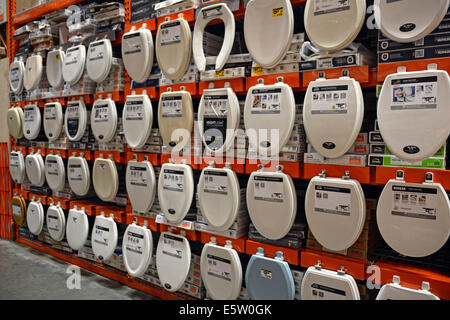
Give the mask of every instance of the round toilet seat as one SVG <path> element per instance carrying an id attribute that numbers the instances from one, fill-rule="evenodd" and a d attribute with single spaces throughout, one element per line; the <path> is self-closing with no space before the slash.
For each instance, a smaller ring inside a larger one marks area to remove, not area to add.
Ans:
<path id="1" fill-rule="evenodd" d="M 17 225 L 22 226 L 26 225 L 26 216 L 27 208 L 26 203 L 22 196 L 14 196 L 11 200 L 11 210 L 13 218 Z"/>
<path id="2" fill-rule="evenodd" d="M 174 152 L 179 152 L 189 144 L 191 140 L 191 133 L 193 129 L 194 121 L 194 115 L 192 98 L 189 92 L 185 91 L 179 91 L 175 92 L 165 92 L 160 94 L 160 97 L 158 109 L 158 122 L 159 130 L 165 146 L 170 150 Z"/>
<path id="3" fill-rule="evenodd" d="M 25 171 L 26 173 L 24 157 L 21 151 L 20 150 L 18 151 L 11 151 L 9 159 L 9 166 L 10 174 L 12 179 L 15 183 L 19 184 L 23 183 L 23 182 L 25 178 Z"/>
<path id="4" fill-rule="evenodd" d="M 66 50 L 64 62 L 62 70 L 63 76 L 64 81 L 70 85 L 74 85 L 79 82 L 83 74 L 85 69 L 86 55 L 86 47 L 83 45 L 77 45 Z"/>
<path id="5" fill-rule="evenodd" d="M 60 206 L 50 205 L 47 210 L 46 221 L 47 228 L 51 238 L 58 242 L 64 240 L 66 225 L 66 221 L 64 212 Z"/>
<path id="6" fill-rule="evenodd" d="M 19 95 L 23 92 L 24 86 L 24 80 L 25 66 L 23 62 L 22 58 L 18 59 L 17 58 L 11 63 L 9 75 L 9 79 L 10 87 L 14 94 Z"/>
<path id="7" fill-rule="evenodd" d="M 25 164 L 26 172 L 28 179 L 33 186 L 42 187 L 45 183 L 45 167 L 43 158 L 40 153 L 33 153 L 26 156 L 25 160 Z"/>
<path id="8" fill-rule="evenodd" d="M 62 73 L 65 57 L 65 52 L 60 49 L 55 49 L 47 54 L 46 71 L 47 79 L 50 85 L 54 88 L 59 89 L 63 87 L 64 83 L 63 72 Z"/>
<path id="9" fill-rule="evenodd" d="M 41 80 L 43 69 L 43 59 L 41 55 L 37 54 L 31 56 L 27 58 L 24 75 L 24 88 L 28 91 L 33 91 L 38 87 Z"/>
<path id="10" fill-rule="evenodd" d="M 126 186 L 129 200 L 132 206 L 133 212 L 143 213 L 147 213 L 151 208 L 155 199 L 156 193 L 156 176 L 152 164 L 148 161 L 139 162 L 131 159 L 128 163 L 126 171 Z"/>
<path id="11" fill-rule="evenodd" d="M 103 40 L 94 41 L 89 44 L 88 52 L 86 59 L 86 68 L 89 78 L 90 78 L 97 83 L 101 83 L 106 79 L 110 72 L 113 58 L 112 47 L 110 39 L 101 39 Z"/>
<path id="12" fill-rule="evenodd" d="M 70 209 L 67 220 L 66 229 L 66 236 L 69 246 L 74 250 L 81 250 L 84 246 L 88 238 L 89 234 L 89 223 L 87 215 L 82 211 L 75 209 Z"/>
<path id="13" fill-rule="evenodd" d="M 406 300 L 410 301 L 427 300 L 440 300 L 440 298 L 435 295 L 428 290 L 429 284 L 423 283 L 422 285 L 422 289 L 416 290 L 401 286 L 400 283 L 400 278 L 394 275 L 394 282 L 382 286 L 375 300 Z"/>
<path id="14" fill-rule="evenodd" d="M 68 102 L 64 118 L 64 126 L 65 134 L 70 141 L 79 141 L 84 135 L 87 127 L 88 115 L 87 111 L 86 106 L 83 99 L 72 101 Z"/>
<path id="15" fill-rule="evenodd" d="M 145 144 L 150 136 L 153 122 L 153 112 L 151 100 L 145 93 L 141 95 L 131 95 L 127 96 L 122 116 L 124 134 L 127 142 L 130 148 L 142 148 Z"/>
<path id="16" fill-rule="evenodd" d="M 92 231 L 91 239 L 92 243 L 92 249 L 95 256 L 97 258 L 101 261 L 105 261 L 110 259 L 116 249 L 118 242 L 118 231 L 116 222 L 114 221 L 112 217 L 107 217 L 100 215 L 96 216 L 94 224 Z"/>
<path id="17" fill-rule="evenodd" d="M 52 142 L 58 139 L 62 131 L 64 117 L 61 104 L 58 101 L 53 103 L 49 103 L 45 104 L 44 109 L 44 114 L 43 125 L 45 134 L 49 141 Z"/>
<path id="18" fill-rule="evenodd" d="M 68 174 L 68 179 L 69 185 L 71 189 L 76 195 L 80 196 L 84 196 L 89 193 L 91 183 L 90 172 L 88 164 L 84 157 L 70 156 L 68 162 L 67 168 Z"/>
<path id="19" fill-rule="evenodd" d="M 331 158 L 337 158 L 343 156 L 351 148 L 360 132 L 364 116 L 364 101 L 360 83 L 351 78 L 347 77 L 342 77 L 339 79 L 330 79 L 332 80 L 319 79 L 310 83 L 304 100 L 303 113 L 304 126 L 309 141 L 317 152 L 326 157 Z"/>
<path id="20" fill-rule="evenodd" d="M 224 22 L 225 29 L 224 40 L 219 54 L 217 57 L 215 67 L 216 70 L 221 70 L 226 63 L 231 52 L 235 36 L 235 22 L 233 14 L 226 4 L 222 3 L 202 7 L 197 16 L 195 23 L 193 34 L 193 55 L 195 63 L 199 71 L 202 72 L 206 70 L 206 60 L 203 48 L 203 36 L 205 29 L 209 22 L 218 19 Z"/>
<path id="21" fill-rule="evenodd" d="M 62 191 L 65 185 L 66 177 L 65 168 L 63 160 L 60 155 L 50 154 L 46 156 L 45 163 L 45 175 L 48 186 L 52 189 L 53 193 L 54 192 Z"/>
<path id="22" fill-rule="evenodd" d="M 115 103 L 110 97 L 106 99 L 98 99 L 94 102 L 91 113 L 91 127 L 93 134 L 98 141 L 106 143 L 111 141 L 116 134 L 118 119 L 117 111 Z"/>
<path id="23" fill-rule="evenodd" d="M 28 140 L 33 140 L 37 138 L 41 130 L 41 113 L 37 104 L 29 104 L 25 106 L 24 111 L 23 123 L 22 125 L 24 137 Z"/>
<path id="24" fill-rule="evenodd" d="M 156 254 L 156 265 L 159 279 L 163 288 L 170 292 L 175 292 L 181 289 L 189 273 L 191 265 L 191 250 L 189 242 L 184 236 L 172 234 L 168 232 L 162 232 L 159 239 Z"/>
<path id="25" fill-rule="evenodd" d="M 93 183 L 94 189 L 98 197 L 102 200 L 108 202 L 113 201 L 117 194 L 119 185 L 119 179 L 117 169 L 114 161 L 110 159 L 97 158 L 94 163 L 93 172 Z"/>
<path id="26" fill-rule="evenodd" d="M 129 224 L 126 230 L 122 246 L 123 256 L 125 267 L 128 273 L 129 274 L 134 277 L 140 277 L 146 272 L 151 262 L 153 249 L 153 239 L 151 231 L 145 227 L 142 227 L 135 224 Z"/>
<path id="27" fill-rule="evenodd" d="M 30 232 L 35 235 L 39 235 L 42 231 L 44 222 L 44 210 L 42 205 L 41 202 L 33 201 L 31 201 L 28 206 L 26 217 L 27 221 L 27 225 Z"/>
<path id="28" fill-rule="evenodd" d="M 132 79 L 134 81 L 138 83 L 143 83 L 148 79 L 153 65 L 154 55 L 154 48 L 152 34 L 147 28 L 142 27 L 138 30 L 133 29 L 129 32 L 124 34 L 122 38 L 122 44 L 121 48 L 122 52 L 122 57 L 125 68 Z"/>
<path id="29" fill-rule="evenodd" d="M 23 136 L 23 125 L 24 113 L 21 107 L 19 106 L 20 107 L 15 107 L 8 109 L 7 114 L 7 122 L 8 128 L 10 135 L 17 139 L 21 139 Z"/>
<path id="30" fill-rule="evenodd" d="M 291 44 L 294 30 L 294 18 L 292 6 L 289 0 L 252 0 L 248 2 L 245 13 L 244 28 L 245 43 L 254 61 L 263 68 L 272 68 L 278 65 L 285 56 Z"/>

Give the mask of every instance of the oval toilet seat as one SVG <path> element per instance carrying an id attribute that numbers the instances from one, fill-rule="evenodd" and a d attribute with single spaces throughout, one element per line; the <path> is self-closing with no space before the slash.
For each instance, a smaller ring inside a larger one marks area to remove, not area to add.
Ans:
<path id="1" fill-rule="evenodd" d="M 42 66 L 43 59 L 41 55 L 36 54 L 27 58 L 24 75 L 24 88 L 28 91 L 33 91 L 38 87 L 41 80 L 43 69 L 43 64 Z"/>
<path id="2" fill-rule="evenodd" d="M 138 83 L 143 83 L 148 79 L 153 65 L 154 55 L 154 48 L 152 34 L 147 28 L 143 27 L 137 30 L 133 29 L 129 32 L 124 34 L 122 38 L 122 44 L 121 48 L 122 52 L 122 57 L 125 68 L 132 79 Z"/>
<path id="3" fill-rule="evenodd" d="M 28 140 L 33 140 L 37 138 L 41 130 L 41 113 L 37 104 L 29 104 L 25 106 L 24 111 L 23 123 L 22 125 L 24 137 Z"/>
<path id="4" fill-rule="evenodd" d="M 147 94 L 140 95 L 131 95 L 127 96 L 122 116 L 124 134 L 127 142 L 130 148 L 142 148 L 145 144 L 150 136 L 153 122 L 153 110 L 151 101 Z"/>
<path id="5" fill-rule="evenodd" d="M 92 249 L 96 258 L 103 262 L 109 260 L 112 256 L 117 247 L 118 241 L 118 231 L 116 222 L 114 221 L 112 217 L 106 217 L 102 215 L 98 215 L 95 219 L 94 225 L 92 231 L 91 239 L 92 243 Z"/>
<path id="6" fill-rule="evenodd" d="M 86 59 L 86 68 L 88 75 L 91 79 L 97 83 L 101 83 L 106 79 L 110 72 L 112 64 L 112 47 L 110 39 L 101 39 L 103 40 L 93 41 L 89 45 L 88 51 Z"/>
<path id="7" fill-rule="evenodd" d="M 59 242 L 64 239 L 66 226 L 66 221 L 64 212 L 60 206 L 50 205 L 47 210 L 46 218 L 46 222 L 47 228 L 51 238 L 56 241 Z"/>
<path id="8" fill-rule="evenodd" d="M 74 193 L 79 196 L 85 196 L 90 191 L 91 180 L 89 167 L 85 158 L 84 157 L 70 156 L 68 162 L 67 169 L 69 186 Z"/>
<path id="9" fill-rule="evenodd" d="M 111 141 L 116 133 L 117 128 L 118 118 L 117 111 L 115 103 L 110 97 L 106 99 L 98 99 L 94 102 L 91 113 L 91 117 L 90 121 L 93 134 L 98 141 L 106 143 Z"/>
<path id="10" fill-rule="evenodd" d="M 17 225 L 22 226 L 26 225 L 26 216 L 27 208 L 25 200 L 20 196 L 14 196 L 11 200 L 11 208 L 12 216 Z"/>
<path id="11" fill-rule="evenodd" d="M 393 279 L 393 283 L 389 283 L 382 286 L 375 300 L 406 300 L 410 301 L 415 300 L 439 300 L 441 299 L 429 291 L 429 283 L 425 282 L 422 283 L 422 288 L 418 290 L 413 289 L 405 287 L 400 285 L 400 277 L 394 275 Z"/>
<path id="12" fill-rule="evenodd" d="M 26 156 L 25 160 L 25 164 L 26 172 L 28 179 L 33 186 L 42 187 L 45 183 L 45 170 L 44 161 L 40 153 L 33 153 Z"/>
<path id="13" fill-rule="evenodd" d="M 83 99 L 72 101 L 68 102 L 66 110 L 64 117 L 64 126 L 65 134 L 70 141 L 79 141 L 84 135 L 87 127 L 88 115 L 85 104 Z"/>
<path id="14" fill-rule="evenodd" d="M 66 179 L 65 168 L 63 160 L 60 155 L 50 154 L 46 156 L 45 163 L 45 175 L 48 186 L 52 189 L 53 192 L 63 191 L 62 190 L 64 187 Z"/>
<path id="15" fill-rule="evenodd" d="M 7 117 L 7 122 L 8 128 L 10 135 L 17 139 L 21 139 L 23 136 L 23 125 L 24 113 L 21 107 L 19 106 L 20 107 L 15 107 L 8 109 L 6 117 Z"/>
<path id="16" fill-rule="evenodd" d="M 9 164 L 10 174 L 12 179 L 15 183 L 20 184 L 24 182 L 26 169 L 25 168 L 25 162 L 24 157 L 21 151 L 20 150 L 18 151 L 11 151 L 9 159 Z"/>
<path id="17" fill-rule="evenodd" d="M 45 134 L 49 141 L 52 142 L 58 139 L 62 131 L 63 125 L 63 120 L 64 118 L 61 104 L 58 101 L 53 103 L 49 103 L 45 104 L 44 109 L 44 114 L 43 125 Z"/>
<path id="18" fill-rule="evenodd" d="M 114 161 L 110 159 L 97 158 L 94 163 L 93 172 L 93 183 L 94 189 L 98 197 L 102 200 L 108 202 L 113 201 L 117 194 L 119 186 L 119 179 L 116 166 Z"/>
<path id="19" fill-rule="evenodd" d="M 133 211 L 140 213 L 147 213 L 151 208 L 155 199 L 156 193 L 156 176 L 152 164 L 148 161 L 139 162 L 135 160 L 128 161 L 126 172 L 126 186 L 128 195 Z"/>
<path id="20" fill-rule="evenodd" d="M 42 205 L 40 201 L 39 202 L 35 201 L 31 201 L 28 206 L 27 212 L 26 217 L 27 215 L 27 225 L 30 232 L 35 235 L 39 235 L 42 231 L 44 222 L 44 210 Z"/>
<path id="21" fill-rule="evenodd" d="M 62 71 L 64 63 L 65 55 L 64 51 L 60 49 L 54 49 L 47 54 L 46 71 L 47 79 L 49 83 L 53 88 L 60 89 L 64 84 L 64 80 Z"/>
<path id="22" fill-rule="evenodd" d="M 10 87 L 14 94 L 19 95 L 23 92 L 24 86 L 24 80 L 25 66 L 23 62 L 22 58 L 17 59 L 17 58 L 11 63 L 9 75 L 9 79 Z"/>
<path id="23" fill-rule="evenodd" d="M 66 225 L 66 236 L 69 246 L 74 250 L 81 250 L 86 242 L 88 238 L 89 234 L 89 223 L 87 215 L 82 210 L 78 210 L 76 209 L 70 209 L 69 212 Z"/>
<path id="24" fill-rule="evenodd" d="M 74 85 L 78 83 L 81 78 L 83 74 L 85 69 L 86 55 L 86 47 L 82 44 L 67 49 L 66 52 L 63 66 L 62 70 L 63 76 L 64 81 L 70 85 Z"/>
<path id="25" fill-rule="evenodd" d="M 153 240 L 151 231 L 145 227 L 142 227 L 135 224 L 129 224 L 125 232 L 122 247 L 123 256 L 125 267 L 128 273 L 129 274 L 134 277 L 140 277 L 146 272 L 151 262 L 153 247 Z"/>

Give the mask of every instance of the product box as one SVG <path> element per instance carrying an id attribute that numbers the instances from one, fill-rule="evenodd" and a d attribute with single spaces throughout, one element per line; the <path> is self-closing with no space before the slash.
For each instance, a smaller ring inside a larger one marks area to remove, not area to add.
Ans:
<path id="1" fill-rule="evenodd" d="M 273 68 L 267 69 L 268 68 L 256 67 L 252 67 L 251 77 L 252 76 L 259 76 L 275 74 L 288 73 L 299 72 L 299 63 L 289 63 L 285 64 L 280 64 Z"/>
<path id="2" fill-rule="evenodd" d="M 325 157 L 317 153 L 304 153 L 304 163 L 323 164 L 337 165 L 350 166 L 365 167 L 367 164 L 367 155 L 348 154 L 338 158 L 333 159 Z"/>
<path id="3" fill-rule="evenodd" d="M 378 43 L 378 52 L 389 52 L 397 50 L 403 50 L 416 48 L 423 47 L 431 47 L 450 44 L 450 29 L 449 32 L 446 32 L 438 34 L 431 34 L 421 39 L 417 40 L 413 42 L 403 43 L 399 43 L 389 39 L 380 40 Z"/>
<path id="4" fill-rule="evenodd" d="M 304 61 L 300 62 L 299 67 L 299 71 L 304 71 L 319 70 L 337 68 L 347 67 L 354 66 L 373 65 L 375 62 L 373 58 L 365 54 L 356 53 L 354 54 L 345 54 L 338 56 L 324 58 L 320 58 L 313 60 Z"/>
<path id="5" fill-rule="evenodd" d="M 234 68 L 229 68 L 223 69 L 219 71 L 212 70 L 201 72 L 200 73 L 200 81 L 206 81 L 223 80 L 239 78 L 243 78 L 246 77 L 246 68 L 244 67 L 236 67 Z"/>
<path id="6" fill-rule="evenodd" d="M 370 154 L 369 157 L 369 166 L 378 166 L 397 167 L 414 168 L 429 169 L 444 170 L 446 162 L 444 158 L 429 158 L 422 161 L 408 161 L 402 160 L 394 155 L 388 155 Z"/>
<path id="7" fill-rule="evenodd" d="M 438 46 L 427 47 L 418 49 L 418 48 L 401 50 L 389 52 L 382 52 L 378 54 L 378 64 L 388 63 L 408 61 L 412 61 L 426 59 L 432 59 L 448 57 L 450 56 L 450 45 L 442 45 Z"/>
<path id="8" fill-rule="evenodd" d="M 378 143 L 374 144 L 370 144 L 370 154 L 390 155 L 394 155 L 393 154 L 389 149 L 386 144 L 382 143 Z M 445 158 L 446 154 L 446 145 L 444 145 L 431 157 L 436 158 Z"/>
<path id="9" fill-rule="evenodd" d="M 349 154 L 369 154 L 370 152 L 370 144 L 356 143 L 346 152 Z M 307 147 L 307 152 L 310 153 L 317 153 L 317 152 L 311 144 L 308 144 Z"/>
<path id="10" fill-rule="evenodd" d="M 369 142 L 370 144 L 379 143 L 384 143 L 384 140 L 380 132 L 375 131 L 371 131 L 370 133 L 369 131 Z"/>

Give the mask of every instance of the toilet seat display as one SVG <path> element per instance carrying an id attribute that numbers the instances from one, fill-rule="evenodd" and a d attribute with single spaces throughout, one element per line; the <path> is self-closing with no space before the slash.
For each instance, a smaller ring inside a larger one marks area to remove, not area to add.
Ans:
<path id="1" fill-rule="evenodd" d="M 65 52 L 60 49 L 56 49 L 51 51 L 47 54 L 46 71 L 47 79 L 49 83 L 52 87 L 57 89 L 61 88 L 64 84 L 63 71 L 62 73 L 65 57 Z"/>
<path id="2" fill-rule="evenodd" d="M 236 131 L 239 127 L 240 117 L 240 109 L 239 102 L 235 93 L 231 88 L 225 88 L 221 89 L 208 89 L 204 90 L 200 102 L 198 112 L 198 123 L 200 135 L 204 145 L 207 150 L 212 153 L 222 153 L 228 150 L 233 145 Z"/>
<path id="3" fill-rule="evenodd" d="M 139 162 L 135 160 L 130 160 L 126 170 L 126 186 L 128 195 L 133 211 L 134 212 L 143 213 L 147 213 L 151 208 L 155 199 L 156 193 L 156 176 L 152 164 L 148 161 Z"/>
<path id="4" fill-rule="evenodd" d="M 83 74 L 85 69 L 86 55 L 86 47 L 82 44 L 70 48 L 66 50 L 64 62 L 62 70 L 63 76 L 64 81 L 70 85 L 74 85 L 79 82 Z"/>
<path id="5" fill-rule="evenodd" d="M 340 50 L 346 48 L 356 38 L 362 27 L 365 21 L 366 15 L 366 0 L 350 0 L 346 1 L 334 0 L 321 1 L 315 0 L 308 0 L 305 6 L 304 17 L 305 30 L 308 36 L 315 46 L 322 51 L 330 52 Z"/>
<path id="6" fill-rule="evenodd" d="M 52 189 L 53 192 L 63 191 L 61 190 L 64 188 L 66 177 L 65 168 L 63 160 L 60 155 L 50 154 L 46 156 L 45 163 L 45 175 L 48 186 Z"/>
<path id="7" fill-rule="evenodd" d="M 64 239 L 66 227 L 66 221 L 64 212 L 60 206 L 50 205 L 47 210 L 46 218 L 46 222 L 47 228 L 51 238 L 56 241 L 61 241 Z"/>
<path id="8" fill-rule="evenodd" d="M 411 289 L 400 285 L 400 277 L 394 275 L 393 279 L 393 283 L 385 284 L 380 290 L 375 300 L 409 300 L 407 301 L 416 300 L 439 300 L 441 299 L 429 291 L 430 287 L 428 282 L 422 282 L 422 288 L 418 290 Z"/>
<path id="9" fill-rule="evenodd" d="M 85 104 L 83 99 L 79 99 L 81 100 L 69 101 L 67 106 L 64 118 L 64 126 L 65 134 L 70 141 L 79 141 L 84 135 L 87 127 L 88 115 Z"/>
<path id="10" fill-rule="evenodd" d="M 86 69 L 89 77 L 94 81 L 98 83 L 102 82 L 106 79 L 110 72 L 112 64 L 113 57 L 112 52 L 112 47 L 110 39 L 101 39 L 103 40 L 94 41 L 89 44 L 88 51 L 86 59 Z"/>
<path id="11" fill-rule="evenodd" d="M 28 179 L 33 186 L 42 187 L 45 183 L 45 168 L 44 161 L 40 153 L 33 153 L 26 156 L 25 160 L 25 164 L 26 172 Z"/>
<path id="12" fill-rule="evenodd" d="M 118 118 L 116 106 L 114 101 L 110 98 L 104 99 L 100 98 L 95 101 L 92 108 L 91 115 L 91 127 L 93 134 L 98 141 L 106 143 L 111 141 L 116 133 L 117 128 Z"/>
<path id="13" fill-rule="evenodd" d="M 67 218 L 66 231 L 66 236 L 69 246 L 74 250 L 81 250 L 84 246 L 88 238 L 89 234 L 89 223 L 88 218 L 86 214 L 83 210 L 79 210 L 76 208 L 70 210 Z"/>
<path id="14" fill-rule="evenodd" d="M 41 128 L 41 113 L 37 104 L 29 104 L 25 106 L 24 111 L 23 123 L 22 125 L 24 137 L 28 140 L 32 140 L 36 139 L 39 135 Z"/>
<path id="15" fill-rule="evenodd" d="M 180 164 L 166 163 L 162 165 L 160 175 L 158 181 L 158 198 L 162 212 L 167 220 L 172 223 L 179 223 L 184 219 L 190 208 L 194 197 L 194 181 L 192 168 L 186 164 Z"/>
<path id="16" fill-rule="evenodd" d="M 450 90 L 450 79 L 448 73 L 442 70 L 435 70 L 433 66 L 429 66 L 429 70 L 425 71 L 409 72 L 400 69 L 398 73 L 389 75 L 385 80 L 378 101 L 377 115 L 380 131 L 384 141 L 391 152 L 401 159 L 409 161 L 421 161 L 433 156 L 445 143 L 450 133 L 450 109 L 447 104 Z"/>
<path id="17" fill-rule="evenodd" d="M 19 184 L 23 183 L 23 182 L 25 178 L 25 170 L 26 172 L 25 166 L 24 157 L 21 151 L 17 151 L 11 151 L 9 159 L 9 166 L 10 174 L 12 179 L 15 183 Z"/>
<path id="18" fill-rule="evenodd" d="M 7 122 L 8 128 L 10 135 L 17 139 L 21 139 L 23 136 L 23 125 L 24 113 L 21 107 L 19 106 L 8 109 L 7 114 Z"/>
<path id="19" fill-rule="evenodd" d="M 201 269 L 201 276 L 207 291 L 207 295 L 212 299 L 217 300 L 236 300 L 241 290 L 242 282 L 242 266 L 237 252 L 232 248 L 230 240 L 227 240 L 227 244 L 223 247 L 218 245 L 213 241 L 204 245 L 201 255 L 200 267 Z"/>
<path id="20" fill-rule="evenodd" d="M 342 251 L 347 249 L 353 245 L 358 239 L 363 230 L 366 217 L 366 209 L 364 193 L 360 184 L 357 180 L 353 180 L 346 176 L 345 179 L 329 178 L 322 175 L 312 179 L 308 186 L 305 197 L 305 209 L 308 226 L 314 237 L 323 247 L 333 251 Z"/>
<path id="21" fill-rule="evenodd" d="M 192 98 L 189 92 L 185 91 L 178 91 L 176 92 L 165 92 L 160 94 L 160 97 L 158 109 L 158 120 L 159 130 L 165 146 L 170 150 L 174 152 L 179 152 L 191 142 L 191 134 L 194 123 L 194 115 Z"/>
<path id="22" fill-rule="evenodd" d="M 254 61 L 263 68 L 272 68 L 278 65 L 285 56 L 292 41 L 294 26 L 294 18 L 292 6 L 289 0 L 252 0 L 247 3 L 245 14 L 244 29 L 245 43 Z"/>
<path id="23" fill-rule="evenodd" d="M 296 112 L 295 100 L 292 88 L 286 84 L 279 82 L 274 85 L 267 85 L 259 84 L 250 88 L 245 101 L 244 118 L 245 128 L 247 132 L 249 140 L 249 145 L 260 154 L 271 156 L 279 153 L 291 136 L 294 125 Z M 278 135 L 276 135 L 274 130 L 278 130 Z"/>
<path id="24" fill-rule="evenodd" d="M 67 169 L 69 186 L 74 193 L 79 196 L 84 196 L 89 193 L 91 183 L 90 172 L 88 164 L 85 158 L 81 156 L 80 157 L 74 156 L 70 156 L 68 162 Z"/>
<path id="25" fill-rule="evenodd" d="M 134 277 L 140 277 L 146 272 L 151 262 L 153 247 L 153 240 L 151 231 L 145 227 L 139 226 L 133 223 L 128 225 L 127 229 L 125 231 L 125 235 L 123 240 L 122 249 L 125 267 L 128 273 L 129 274 Z"/>
<path id="26" fill-rule="evenodd" d="M 142 148 L 147 141 L 151 133 L 153 121 L 153 113 L 152 104 L 147 94 L 140 95 L 128 95 L 126 101 L 122 116 L 123 126 L 125 138 L 130 148 Z"/>
<path id="27" fill-rule="evenodd" d="M 105 217 L 102 212 L 102 215 L 96 216 L 94 224 L 92 231 L 91 239 L 92 243 L 92 249 L 94 253 L 95 257 L 102 261 L 105 261 L 110 259 L 116 249 L 118 242 L 118 232 L 117 225 L 113 218 L 114 217 Z"/>
<path id="28" fill-rule="evenodd" d="M 19 95 L 23 92 L 24 86 L 24 80 L 25 66 L 22 58 L 15 58 L 10 67 L 9 78 L 10 87 L 14 94 Z"/>
<path id="29" fill-rule="evenodd" d="M 364 116 L 364 104 L 363 95 L 360 84 L 352 78 L 346 77 L 340 77 L 342 78 L 326 80 L 321 78 L 310 83 L 304 100 L 303 115 L 305 129 L 309 141 L 317 152 L 326 157 L 331 158 L 337 158 L 343 156 L 353 145 L 361 129 Z"/>
<path id="30" fill-rule="evenodd" d="M 62 131 L 64 118 L 61 104 L 58 101 L 53 103 L 49 103 L 45 104 L 44 111 L 44 116 L 43 123 L 44 131 L 46 136 L 50 142 L 54 141 L 58 139 Z"/>
<path id="31" fill-rule="evenodd" d="M 39 235 L 42 231 L 44 222 L 44 210 L 42 205 L 40 201 L 31 201 L 28 206 L 26 217 L 27 221 L 27 226 L 30 232 L 35 235 Z"/>
<path id="32" fill-rule="evenodd" d="M 246 198 L 249 215 L 252 222 L 260 234 L 269 239 L 276 240 L 283 238 L 290 230 L 296 217 L 297 209 L 297 194 L 291 177 L 281 171 L 275 172 L 265 172 L 261 170 L 252 173 L 248 181 Z"/>
<path id="33" fill-rule="evenodd" d="M 192 34 L 188 22 L 181 18 L 164 22 L 159 25 L 156 37 L 156 54 L 159 66 L 166 77 L 171 80 L 178 80 L 185 74 L 190 64 L 192 53 Z"/>
<path id="34" fill-rule="evenodd" d="M 191 250 L 189 242 L 184 236 L 172 234 L 168 232 L 162 232 L 159 239 L 156 254 L 156 265 L 159 278 L 162 286 L 169 292 L 175 292 L 181 289 L 189 273 L 191 265 Z"/>
<path id="35" fill-rule="evenodd" d="M 252 255 L 246 269 L 245 280 L 247 290 L 251 300 L 293 300 L 295 296 L 295 283 L 288 263 L 284 260 L 282 251 L 277 251 L 276 256 L 274 259 L 269 258 L 264 256 L 264 249 L 259 246 L 258 251 L 255 255 Z"/>
<path id="36" fill-rule="evenodd" d="M 203 50 L 203 36 L 205 29 L 209 22 L 217 19 L 222 20 L 225 26 L 225 32 L 222 47 L 218 56 L 217 57 L 215 65 L 215 70 L 221 70 L 226 63 L 231 52 L 233 46 L 235 35 L 235 22 L 233 14 L 226 4 L 222 3 L 217 3 L 206 7 L 202 7 L 197 16 L 195 23 L 193 34 L 193 55 L 195 63 L 199 71 L 202 72 L 206 70 L 206 61 L 205 54 Z"/>
<path id="37" fill-rule="evenodd" d="M 143 83 L 148 79 L 153 65 L 154 55 L 154 48 L 152 35 L 149 29 L 143 27 L 137 30 L 133 27 L 130 32 L 125 33 L 122 38 L 122 44 L 121 48 L 122 52 L 122 57 L 125 68 L 132 79 L 134 81 L 138 83 Z"/>
<path id="38" fill-rule="evenodd" d="M 11 210 L 13 218 L 16 224 L 20 226 L 24 226 L 26 223 L 26 216 L 27 208 L 26 203 L 22 196 L 14 196 L 11 200 Z"/>
<path id="39" fill-rule="evenodd" d="M 203 217 L 210 227 L 218 231 L 224 231 L 229 229 L 236 219 L 240 208 L 241 199 L 239 182 L 236 173 L 229 168 L 216 168 L 211 166 L 202 170 L 198 184 L 198 195 L 199 207 Z"/>
<path id="40" fill-rule="evenodd" d="M 426 174 L 426 182 L 422 184 L 414 183 L 408 183 L 403 180 L 403 171 L 397 172 L 397 179 L 391 179 L 384 188 L 378 202 L 377 209 L 377 224 L 384 241 L 394 250 L 403 255 L 411 257 L 423 257 L 428 256 L 436 252 L 444 246 L 450 235 L 450 201 L 442 185 L 437 183 L 433 183 L 433 176 L 430 172 Z"/>
<path id="41" fill-rule="evenodd" d="M 342 271 L 335 271 L 327 270 L 317 266 L 312 266 L 307 269 L 304 276 L 301 287 L 301 300 L 360 300 L 360 293 L 355 279 L 351 276 Z"/>
<path id="42" fill-rule="evenodd" d="M 36 54 L 27 58 L 25 67 L 24 78 L 24 88 L 28 91 L 35 90 L 38 86 L 41 80 L 43 69 L 43 60 L 42 55 Z"/>
<path id="43" fill-rule="evenodd" d="M 402 43 L 413 42 L 423 38 L 437 28 L 447 13 L 450 1 L 448 0 L 426 1 L 414 0 L 402 1 L 374 0 L 374 14 L 376 23 L 382 33 L 390 39 L 394 41 Z"/>
<path id="44" fill-rule="evenodd" d="M 94 163 L 93 172 L 93 183 L 94 189 L 98 197 L 102 200 L 108 202 L 113 201 L 117 194 L 119 185 L 119 179 L 116 166 L 114 161 L 110 159 L 97 158 Z"/>

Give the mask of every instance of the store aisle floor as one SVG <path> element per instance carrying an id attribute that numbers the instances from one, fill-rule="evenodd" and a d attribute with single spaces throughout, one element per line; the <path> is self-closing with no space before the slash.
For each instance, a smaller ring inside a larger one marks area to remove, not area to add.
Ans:
<path id="1" fill-rule="evenodd" d="M 152 300 L 157 298 L 119 283 L 86 270 L 80 268 L 80 273 L 79 289 L 75 288 L 78 285 L 74 278 L 70 278 L 74 273 L 66 273 L 67 271 L 72 272 L 70 264 L 28 247 L 11 241 L 0 240 L 0 300 L 5 299 L 35 299 L 50 300 L 55 299 L 72 300 L 76 299 L 97 300 Z M 67 282 L 74 289 L 68 289 Z"/>

